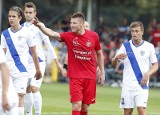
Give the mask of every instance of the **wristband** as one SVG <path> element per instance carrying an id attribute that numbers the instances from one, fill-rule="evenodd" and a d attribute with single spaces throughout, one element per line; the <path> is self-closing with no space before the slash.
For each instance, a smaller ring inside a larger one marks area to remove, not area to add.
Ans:
<path id="1" fill-rule="evenodd" d="M 63 68 L 67 70 L 68 69 L 68 65 L 66 63 L 65 65 L 64 63 Z"/>

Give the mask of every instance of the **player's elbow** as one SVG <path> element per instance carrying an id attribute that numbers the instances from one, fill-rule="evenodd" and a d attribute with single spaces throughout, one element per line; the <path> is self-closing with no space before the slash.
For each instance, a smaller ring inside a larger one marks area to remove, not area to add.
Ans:
<path id="1" fill-rule="evenodd" d="M 155 69 L 155 71 L 158 71 L 158 63 L 154 63 Z"/>

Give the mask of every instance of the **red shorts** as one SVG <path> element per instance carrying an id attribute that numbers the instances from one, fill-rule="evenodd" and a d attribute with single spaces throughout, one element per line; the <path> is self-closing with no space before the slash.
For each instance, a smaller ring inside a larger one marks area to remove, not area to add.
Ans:
<path id="1" fill-rule="evenodd" d="M 71 104 L 73 102 L 82 101 L 83 104 L 91 104 L 95 103 L 96 93 L 96 79 L 85 79 L 81 78 L 83 79 L 77 78 L 79 79 L 70 78 L 70 100 Z"/>

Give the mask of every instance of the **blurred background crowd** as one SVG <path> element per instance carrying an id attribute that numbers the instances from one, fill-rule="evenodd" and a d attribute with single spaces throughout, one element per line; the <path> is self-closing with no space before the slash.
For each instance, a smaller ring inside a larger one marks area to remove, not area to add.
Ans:
<path id="1" fill-rule="evenodd" d="M 116 52 L 122 44 L 126 41 L 130 40 L 130 30 L 129 26 L 132 21 L 139 20 L 144 24 L 145 30 L 143 37 L 144 37 L 144 40 L 148 41 L 154 44 L 158 61 L 160 66 L 160 18 L 158 14 L 160 13 L 159 7 L 160 5 L 160 0 L 1 0 L 1 22 L 2 20 L 1 27 L 1 32 L 10 25 L 8 25 L 7 15 L 9 8 L 14 5 L 17 5 L 23 8 L 25 2 L 30 1 L 34 2 L 37 7 L 37 13 L 38 11 L 37 17 L 49 27 L 58 32 L 66 32 L 71 30 L 69 26 L 70 22 L 70 16 L 75 12 L 80 11 L 85 14 L 86 18 L 90 25 L 90 29 L 97 32 L 99 36 L 104 55 L 104 62 L 105 69 L 106 85 L 114 87 L 121 87 L 122 75 L 123 65 L 121 62 L 115 69 L 111 65 L 111 60 L 115 55 Z M 67 82 L 67 78 L 61 75 L 52 60 L 48 60 L 51 58 L 47 58 L 47 67 L 44 82 L 57 82 L 55 81 L 63 82 Z M 64 58 L 67 50 L 64 44 L 57 41 L 51 40 L 53 47 L 56 51 L 59 60 L 63 65 Z M 153 87 L 160 87 L 160 69 L 154 76 L 152 76 L 150 85 Z M 46 57 L 48 57 L 48 53 L 46 50 Z"/>

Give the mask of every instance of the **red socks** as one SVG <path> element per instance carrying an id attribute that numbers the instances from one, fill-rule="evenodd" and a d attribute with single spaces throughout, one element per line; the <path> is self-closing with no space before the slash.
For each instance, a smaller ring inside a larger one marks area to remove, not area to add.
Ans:
<path id="1" fill-rule="evenodd" d="M 80 115 L 87 115 L 87 112 L 85 112 L 81 111 Z"/>
<path id="2" fill-rule="evenodd" d="M 87 115 L 87 112 L 80 111 L 76 111 L 72 110 L 72 115 Z"/>
<path id="3" fill-rule="evenodd" d="M 76 111 L 72 110 L 72 115 L 81 115 L 81 111 Z"/>

